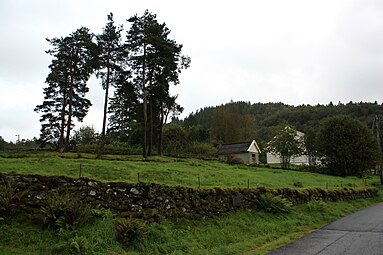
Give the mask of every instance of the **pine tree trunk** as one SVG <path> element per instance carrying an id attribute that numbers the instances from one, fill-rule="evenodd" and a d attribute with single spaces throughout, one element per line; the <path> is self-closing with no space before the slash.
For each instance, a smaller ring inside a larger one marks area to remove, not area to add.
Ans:
<path id="1" fill-rule="evenodd" d="M 151 156 L 152 154 L 153 142 L 153 135 L 154 137 L 153 128 L 153 106 L 155 99 L 153 96 L 153 90 L 152 92 L 153 86 L 153 81 L 155 68 L 154 63 L 151 67 L 149 81 L 149 86 L 150 86 L 149 90 L 151 93 L 149 99 L 149 122 L 150 120 L 149 127 L 149 139 L 148 156 Z"/>
<path id="2" fill-rule="evenodd" d="M 148 156 L 152 156 L 153 138 L 153 103 L 154 99 L 151 95 L 149 98 L 149 139 L 148 152 Z M 151 86 L 152 86 L 150 83 L 150 91 L 152 90 Z"/>
<path id="3" fill-rule="evenodd" d="M 108 106 L 108 96 L 110 81 L 110 73 L 109 62 L 109 58 L 108 58 L 106 79 L 105 90 L 104 108 L 103 119 L 103 123 L 101 137 L 100 153 L 103 153 L 104 149 L 105 142 L 106 126 L 106 122 Z"/>
<path id="4" fill-rule="evenodd" d="M 69 104 L 68 117 L 67 126 L 66 139 L 64 147 L 62 152 L 68 151 L 67 150 L 69 145 L 71 128 L 71 123 L 73 108 L 73 95 L 74 77 L 74 72 L 72 63 L 71 62 L 70 68 L 71 76 L 70 80 L 69 97 Z"/>
<path id="5" fill-rule="evenodd" d="M 148 152 L 148 156 L 152 156 L 153 137 L 153 114 L 152 97 L 149 97 L 149 131 Z"/>
<path id="6" fill-rule="evenodd" d="M 66 104 L 66 99 L 67 95 L 66 94 L 66 90 L 64 90 L 63 97 L 63 102 L 61 114 L 61 118 L 60 135 L 58 148 L 59 152 L 63 151 L 65 148 L 64 134 L 65 130 L 65 109 L 67 102 Z"/>
<path id="7" fill-rule="evenodd" d="M 145 83 L 146 83 L 145 77 L 146 67 L 146 44 L 144 44 L 144 50 L 143 69 L 142 83 L 143 99 L 143 116 L 144 120 L 143 141 L 143 156 L 146 160 L 147 158 L 147 95 Z"/>
<path id="8" fill-rule="evenodd" d="M 163 136 L 164 120 L 163 108 L 161 105 L 161 117 L 159 129 L 158 146 L 158 155 L 161 155 L 161 157 L 163 153 L 162 149 L 163 151 Z"/>

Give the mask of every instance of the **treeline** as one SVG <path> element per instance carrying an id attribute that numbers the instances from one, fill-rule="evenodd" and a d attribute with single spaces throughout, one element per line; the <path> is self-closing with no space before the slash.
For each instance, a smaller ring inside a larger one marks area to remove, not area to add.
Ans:
<path id="1" fill-rule="evenodd" d="M 318 104 L 314 106 L 310 105 L 304 105 L 294 106 L 281 103 L 258 103 L 252 104 L 249 102 L 232 102 L 214 107 L 207 107 L 192 113 L 183 120 L 177 120 L 174 122 L 182 127 L 199 126 L 209 130 L 211 141 L 217 143 L 227 143 L 244 141 L 256 138 L 257 142 L 263 145 L 270 141 L 280 128 L 287 123 L 294 128 L 302 132 L 317 132 L 322 121 L 327 118 L 339 115 L 346 115 L 357 119 L 366 125 L 370 129 L 376 129 L 376 118 L 380 119 L 383 114 L 383 104 L 364 102 L 350 102 L 346 104 L 341 103 L 335 104 L 331 102 L 326 105 Z"/>
<path id="2" fill-rule="evenodd" d="M 49 66 L 50 72 L 46 79 L 47 87 L 44 88 L 44 100 L 42 104 L 36 106 L 35 111 L 41 113 L 41 128 L 40 143 L 51 145 L 61 152 L 69 150 L 76 141 L 72 131 L 76 120 L 81 122 L 87 114 L 92 103 L 86 96 L 89 88 L 87 83 L 91 75 L 96 75 L 105 91 L 102 130 L 98 137 L 99 151 L 102 153 L 106 145 L 112 142 L 116 142 L 141 145 L 144 157 L 150 156 L 156 144 L 158 153 L 162 155 L 163 133 L 164 127 L 170 115 L 176 115 L 184 110 L 176 102 L 177 96 L 170 95 L 169 86 L 179 84 L 179 73 L 190 65 L 190 58 L 181 54 L 182 45 L 169 38 L 170 31 L 165 24 L 158 22 L 155 14 L 146 11 L 142 16 L 135 15 L 128 19 L 130 26 L 123 39 L 123 25 L 115 25 L 112 12 L 108 17 L 107 23 L 100 34 L 93 34 L 88 28 L 82 27 L 69 35 L 59 38 L 47 39 L 52 48 L 46 52 L 52 56 L 52 61 Z M 110 98 L 110 88 L 114 88 L 114 95 Z"/>

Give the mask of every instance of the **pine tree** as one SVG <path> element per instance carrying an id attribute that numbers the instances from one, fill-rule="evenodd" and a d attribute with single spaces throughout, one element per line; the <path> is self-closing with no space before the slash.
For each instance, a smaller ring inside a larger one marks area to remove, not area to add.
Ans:
<path id="1" fill-rule="evenodd" d="M 116 78 L 122 71 L 122 49 L 121 38 L 122 26 L 116 27 L 113 20 L 113 15 L 111 12 L 108 16 L 108 22 L 103 30 L 103 33 L 97 36 L 97 41 L 99 52 L 98 59 L 99 63 L 99 69 L 96 75 L 102 79 L 102 86 L 105 91 L 104 105 L 103 120 L 102 130 L 101 134 L 103 141 L 105 136 L 106 130 L 106 124 L 108 108 L 108 104 L 109 90 L 110 86 L 115 84 Z"/>
<path id="2" fill-rule="evenodd" d="M 170 32 L 165 23 L 161 24 L 157 22 L 156 15 L 146 10 L 142 17 L 134 16 L 127 20 L 133 24 L 127 35 L 126 46 L 129 53 L 129 65 L 133 71 L 133 82 L 137 87 L 143 103 L 143 155 L 145 158 L 151 153 L 154 131 L 154 120 L 159 118 L 159 108 L 153 109 L 160 105 L 161 100 L 169 99 L 169 85 L 179 83 L 178 76 L 182 68 L 187 68 L 190 63 L 190 58 L 180 55 L 182 47 L 183 46 L 168 38 Z M 162 98 L 156 96 L 154 91 L 159 89 L 163 91 Z M 149 119 L 150 121 L 148 130 L 148 99 L 149 101 Z M 158 112 L 157 117 L 153 112 Z"/>
<path id="3" fill-rule="evenodd" d="M 126 78 L 130 75 L 126 72 L 121 72 L 119 76 L 116 79 L 115 85 L 116 89 L 113 96 L 110 101 L 109 114 L 110 112 L 109 120 L 108 131 L 113 134 L 117 135 L 119 142 L 126 142 L 131 139 L 132 132 L 136 122 L 139 117 L 138 111 L 137 109 L 139 105 L 135 88 L 131 82 Z"/>
<path id="4" fill-rule="evenodd" d="M 40 120 L 42 125 L 41 132 L 41 140 L 52 143 L 57 144 L 60 152 L 66 151 L 69 144 L 70 134 L 73 127 L 73 117 L 79 121 L 83 120 L 87 113 L 91 103 L 85 96 L 88 91 L 87 82 L 93 69 L 92 65 L 94 45 L 92 41 L 92 34 L 89 33 L 89 29 L 83 27 L 64 38 L 47 39 L 53 48 L 46 52 L 54 57 L 49 67 L 51 71 L 46 79 L 47 86 L 44 90 L 44 99 L 43 104 L 36 106 L 35 111 L 43 113 Z"/>

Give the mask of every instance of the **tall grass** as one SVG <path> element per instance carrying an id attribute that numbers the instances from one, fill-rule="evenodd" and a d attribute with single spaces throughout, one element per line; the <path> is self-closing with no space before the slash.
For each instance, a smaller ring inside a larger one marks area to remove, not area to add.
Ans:
<path id="1" fill-rule="evenodd" d="M 264 254 L 295 239 L 340 217 L 382 200 L 382 196 L 374 199 L 358 200 L 347 202 L 311 202 L 304 205 L 294 206 L 289 214 L 279 213 L 274 214 L 263 212 L 253 212 L 241 211 L 222 217 L 214 219 L 185 219 L 165 220 L 159 223 L 151 224 L 146 224 L 147 235 L 143 238 L 135 240 L 130 246 L 125 247 L 116 241 L 116 234 L 114 229 L 115 219 L 111 217 L 99 218 L 95 224 L 82 227 L 70 238 L 58 234 L 50 229 L 44 229 L 24 215 L 6 219 L 0 222 L 0 254 L 128 254 L 132 255 L 145 254 L 237 254 Z M 86 252 L 75 252 L 76 245 L 82 247 Z"/>

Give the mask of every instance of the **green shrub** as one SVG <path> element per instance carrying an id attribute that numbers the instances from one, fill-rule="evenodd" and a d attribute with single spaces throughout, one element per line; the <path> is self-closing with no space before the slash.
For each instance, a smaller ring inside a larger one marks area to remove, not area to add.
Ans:
<path id="1" fill-rule="evenodd" d="M 92 215 L 90 206 L 73 196 L 68 193 L 65 193 L 61 195 L 57 193 L 52 193 L 54 194 L 48 196 L 44 202 L 44 204 L 41 209 L 43 224 L 48 227 L 61 228 L 69 230 L 75 230 L 79 227 L 88 223 L 92 220 Z"/>
<path id="2" fill-rule="evenodd" d="M 226 162 L 230 165 L 242 164 L 243 162 L 239 158 L 232 155 L 227 155 L 226 158 Z"/>
<path id="3" fill-rule="evenodd" d="M 198 142 L 193 142 L 189 144 L 188 145 L 185 150 L 186 154 L 196 157 L 215 157 L 217 153 L 217 149 L 214 145 L 210 143 Z"/>
<path id="4" fill-rule="evenodd" d="M 138 219 L 134 219 L 128 218 L 126 219 L 122 219 L 117 221 L 115 227 L 117 233 L 116 236 L 118 241 L 123 244 L 127 246 L 131 244 L 135 241 L 140 239 L 146 236 L 147 232 L 145 226 L 146 225 L 145 221 Z"/>
<path id="5" fill-rule="evenodd" d="M 17 189 L 17 183 L 10 179 L 7 179 L 3 181 L 5 182 L 0 183 L 0 214 L 1 216 L 10 215 L 14 214 L 17 210 L 22 208 L 23 206 L 21 202 L 22 199 L 27 195 L 28 191 L 29 190 L 25 190 L 21 191 Z"/>
<path id="6" fill-rule="evenodd" d="M 295 182 L 293 184 L 294 187 L 301 188 L 303 187 L 303 184 L 299 181 Z"/>
<path id="7" fill-rule="evenodd" d="M 84 237 L 75 235 L 75 237 L 69 240 L 70 246 L 70 250 L 71 254 L 92 255 L 90 254 L 93 254 L 93 248 L 89 241 Z"/>
<path id="8" fill-rule="evenodd" d="M 98 218 L 107 219 L 112 219 L 116 216 L 110 209 L 106 209 L 99 206 L 97 206 L 97 207 L 91 210 L 92 215 Z"/>
<path id="9" fill-rule="evenodd" d="M 82 153 L 93 153 L 91 154 L 100 153 L 104 154 L 125 155 L 137 155 L 141 154 L 142 150 L 140 146 L 134 145 L 130 145 L 126 143 L 116 142 L 115 142 L 108 144 L 104 145 L 104 146 L 100 152 L 101 148 L 99 144 L 88 144 L 80 146 L 77 147 L 77 152 Z"/>
<path id="10" fill-rule="evenodd" d="M 126 143 L 117 142 L 113 142 L 115 143 L 108 144 L 104 146 L 104 151 L 102 151 L 106 154 L 129 155 L 140 155 L 142 152 L 141 146 L 134 145 L 130 145 Z"/>
<path id="11" fill-rule="evenodd" d="M 91 243 L 86 237 L 76 235 L 73 237 L 65 240 L 54 244 L 51 247 L 51 253 L 54 254 L 66 255 L 69 254 L 75 255 L 79 254 L 84 255 L 90 255 L 94 254 L 94 245 L 96 244 L 91 244 Z"/>
<path id="12" fill-rule="evenodd" d="M 287 200 L 278 196 L 273 196 L 272 194 L 266 193 L 261 195 L 260 195 L 256 198 L 256 202 L 257 208 L 258 208 L 267 212 L 276 213 L 287 213 L 291 211 L 292 203 Z"/>
<path id="13" fill-rule="evenodd" d="M 326 203 L 322 201 L 317 201 L 313 200 L 315 201 L 309 201 L 305 206 L 309 212 L 320 212 L 324 210 L 326 206 Z"/>

